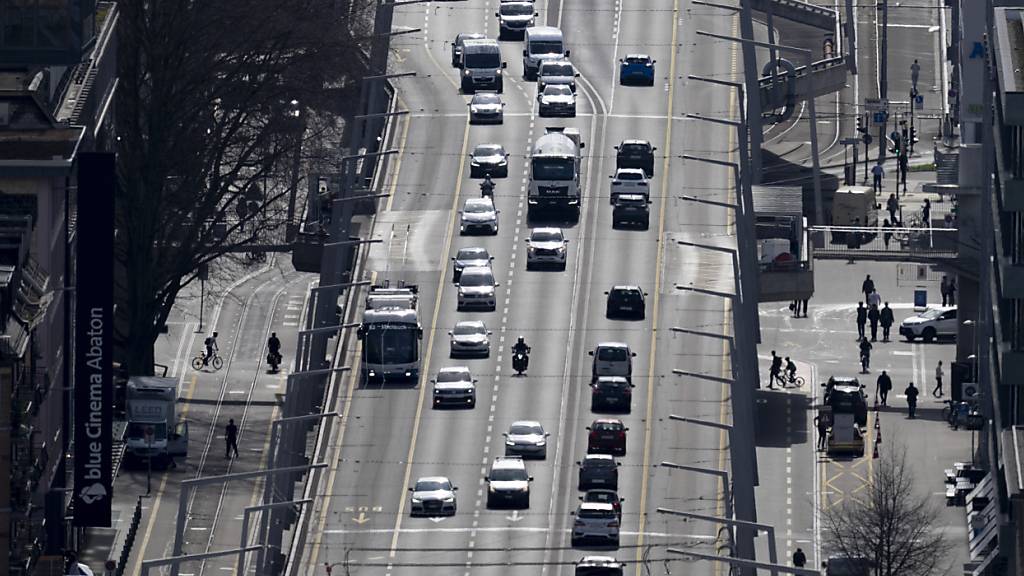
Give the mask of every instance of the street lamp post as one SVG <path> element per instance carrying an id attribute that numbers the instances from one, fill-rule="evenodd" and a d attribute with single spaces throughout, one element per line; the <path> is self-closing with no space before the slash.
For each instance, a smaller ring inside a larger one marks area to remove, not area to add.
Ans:
<path id="1" fill-rule="evenodd" d="M 774 526 L 770 525 L 718 517 L 708 515 L 679 511 L 666 508 L 660 507 L 655 510 L 661 514 L 673 515 L 682 517 L 711 522 L 715 522 L 737 527 L 737 529 L 765 530 L 768 535 L 769 559 L 770 564 L 774 565 L 778 564 L 775 530 Z M 777 576 L 778 572 L 774 567 L 771 571 L 773 576 Z"/>

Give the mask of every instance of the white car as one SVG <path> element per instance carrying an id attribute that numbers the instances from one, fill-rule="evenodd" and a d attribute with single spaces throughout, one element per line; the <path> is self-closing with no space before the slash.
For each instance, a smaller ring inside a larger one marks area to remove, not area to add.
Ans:
<path id="1" fill-rule="evenodd" d="M 582 502 L 578 507 L 575 513 L 575 519 L 572 532 L 572 546 L 577 546 L 590 542 L 597 541 L 604 545 L 619 546 L 620 519 L 612 504 L 597 502 Z"/>
<path id="2" fill-rule="evenodd" d="M 500 211 L 496 209 L 491 199 L 486 197 L 479 198 L 468 198 L 465 202 L 463 208 L 460 212 L 460 234 L 467 234 L 482 231 L 494 235 L 498 235 L 499 225 L 498 215 Z"/>
<path id="3" fill-rule="evenodd" d="M 441 368 L 433 382 L 433 407 L 454 406 L 474 408 L 476 400 L 476 381 L 472 376 L 468 367 L 462 366 Z"/>
<path id="4" fill-rule="evenodd" d="M 551 434 L 546 433 L 539 421 L 518 421 L 512 423 L 507 432 L 503 434 L 505 438 L 505 452 L 506 456 L 518 455 L 524 458 L 528 457 L 542 459 L 546 458 L 547 437 Z"/>
<path id="5" fill-rule="evenodd" d="M 435 476 L 433 477 L 421 477 L 416 481 L 414 486 L 408 489 L 411 493 L 410 504 L 410 515 L 414 517 L 419 516 L 429 516 L 456 515 L 457 505 L 455 493 L 457 489 L 447 477 Z"/>
<path id="6" fill-rule="evenodd" d="M 540 91 L 537 98 L 539 104 L 537 113 L 541 116 L 563 116 L 576 117 L 576 96 L 568 85 L 561 84 L 549 84 Z"/>
<path id="7" fill-rule="evenodd" d="M 495 281 L 492 269 L 488 267 L 469 267 L 463 270 L 457 285 L 457 307 L 459 311 L 471 308 L 480 308 L 492 311 L 496 309 L 496 294 L 495 287 L 499 284 Z"/>
<path id="8" fill-rule="evenodd" d="M 568 240 L 564 238 L 561 228 L 536 228 L 531 231 L 530 237 L 525 240 L 528 245 L 526 267 L 528 271 L 540 265 L 550 265 L 565 271 L 567 260 L 567 246 Z"/>
<path id="9" fill-rule="evenodd" d="M 482 320 L 458 321 L 453 330 L 449 331 L 450 341 L 450 357 L 469 356 L 475 356 L 488 357 L 490 352 L 490 342 L 489 337 L 491 333 Z"/>
<path id="10" fill-rule="evenodd" d="M 502 1 L 499 5 L 499 11 L 494 14 L 498 18 L 499 28 L 499 38 L 504 38 L 510 36 L 522 36 L 527 28 L 533 26 L 538 15 L 532 1 L 524 1 L 516 2 Z"/>
<path id="11" fill-rule="evenodd" d="M 957 320 L 957 307 L 935 307 L 929 308 L 919 314 L 908 318 L 902 321 L 899 328 L 899 333 L 909 341 L 913 341 L 920 336 L 925 342 L 930 342 L 938 338 L 956 338 L 958 329 Z"/>
<path id="12" fill-rule="evenodd" d="M 649 181 L 643 169 L 637 168 L 618 168 L 613 176 L 609 176 L 612 180 L 610 187 L 610 203 L 614 204 L 619 195 L 629 194 L 642 195 L 645 200 L 649 200 L 650 189 L 649 185 Z"/>
<path id="13" fill-rule="evenodd" d="M 476 124 L 490 123 L 499 124 L 503 124 L 503 109 L 505 105 L 498 94 L 491 92 L 478 92 L 473 95 L 468 105 L 470 110 L 470 122 Z"/>
<path id="14" fill-rule="evenodd" d="M 594 350 L 589 352 L 593 359 L 591 384 L 595 382 L 599 376 L 622 376 L 631 382 L 632 360 L 637 354 L 631 351 L 627 344 L 620 342 L 602 342 L 596 346 Z"/>
<path id="15" fill-rule="evenodd" d="M 484 478 L 488 485 L 486 507 L 508 506 L 519 508 L 529 508 L 530 498 L 530 483 L 534 480 L 527 473 L 523 459 L 517 456 L 499 456 L 494 459 L 489 474 Z"/>

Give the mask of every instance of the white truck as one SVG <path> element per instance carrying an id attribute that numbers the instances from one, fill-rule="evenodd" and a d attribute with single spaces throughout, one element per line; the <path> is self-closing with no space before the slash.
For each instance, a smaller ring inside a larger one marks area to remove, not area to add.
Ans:
<path id="1" fill-rule="evenodd" d="M 552 210 L 580 209 L 582 202 L 581 172 L 583 143 L 579 132 L 576 128 L 548 127 L 545 134 L 538 139 L 533 148 L 530 160 L 530 179 L 528 193 L 528 204 L 531 211 L 546 208 Z"/>
<path id="2" fill-rule="evenodd" d="M 134 376 L 129 378 L 126 393 L 126 411 L 128 422 L 126 433 L 126 453 L 128 457 L 144 460 L 160 460 L 165 461 L 175 457 L 186 457 L 188 445 L 188 422 L 177 420 L 176 405 L 178 398 L 178 378 L 151 376 Z"/>

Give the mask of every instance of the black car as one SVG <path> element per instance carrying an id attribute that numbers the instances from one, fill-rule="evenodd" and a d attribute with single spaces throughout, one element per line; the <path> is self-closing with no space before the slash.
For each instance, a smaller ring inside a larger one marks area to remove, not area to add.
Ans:
<path id="1" fill-rule="evenodd" d="M 453 276 L 452 281 L 457 283 L 461 276 L 463 269 L 472 266 L 490 266 L 493 259 L 485 248 L 479 247 L 467 247 L 458 249 L 456 256 L 452 257 L 453 263 Z"/>
<path id="2" fill-rule="evenodd" d="M 863 387 L 856 378 L 832 376 L 827 382 L 821 385 L 825 388 L 824 404 L 831 407 L 833 414 L 854 414 L 856 423 L 860 426 L 866 426 L 868 409 L 866 397 L 863 391 Z"/>
<path id="3" fill-rule="evenodd" d="M 632 384 L 624 377 L 614 376 L 599 377 L 591 387 L 592 391 L 591 400 L 591 411 L 609 411 L 629 413 L 631 409 Z"/>
<path id="4" fill-rule="evenodd" d="M 613 203 L 612 224 L 613 228 L 620 228 L 630 225 L 638 227 L 640 229 L 645 230 L 649 229 L 650 213 L 649 205 L 651 201 L 639 194 L 620 194 L 615 197 Z"/>
<path id="5" fill-rule="evenodd" d="M 620 519 L 622 514 L 621 503 L 625 501 L 625 498 L 620 498 L 615 490 L 607 489 L 593 489 L 585 492 L 585 495 L 579 497 L 580 501 L 587 503 L 606 503 L 612 505 Z"/>
<path id="6" fill-rule="evenodd" d="M 654 175 L 654 152 L 658 149 L 651 145 L 648 141 L 636 139 L 623 140 L 619 145 L 614 148 L 617 150 L 616 159 L 616 168 L 638 168 L 643 169 L 649 179 Z"/>
<path id="7" fill-rule="evenodd" d="M 610 454 L 587 454 L 581 461 L 577 462 L 579 466 L 578 489 L 584 491 L 599 488 L 618 490 L 618 464 Z"/>
<path id="8" fill-rule="evenodd" d="M 622 456 L 626 454 L 626 433 L 628 429 L 620 419 L 601 418 L 593 421 L 588 428 L 588 453 L 601 453 Z"/>
<path id="9" fill-rule="evenodd" d="M 611 318 L 624 317 L 626 318 L 645 319 L 645 296 L 648 295 L 637 286 L 625 285 L 615 286 L 610 290 L 606 292 L 607 297 L 606 312 L 606 317 Z"/>

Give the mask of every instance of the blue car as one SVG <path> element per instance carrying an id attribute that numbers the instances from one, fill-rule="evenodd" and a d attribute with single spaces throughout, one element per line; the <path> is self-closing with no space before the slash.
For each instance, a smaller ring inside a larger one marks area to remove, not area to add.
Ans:
<path id="1" fill-rule="evenodd" d="M 624 85 L 635 83 L 653 86 L 655 75 L 655 61 L 649 55 L 643 54 L 631 54 L 620 60 L 620 83 Z"/>

